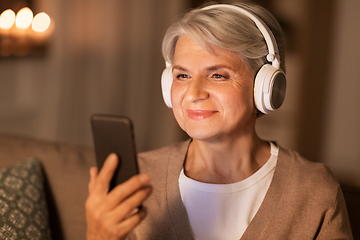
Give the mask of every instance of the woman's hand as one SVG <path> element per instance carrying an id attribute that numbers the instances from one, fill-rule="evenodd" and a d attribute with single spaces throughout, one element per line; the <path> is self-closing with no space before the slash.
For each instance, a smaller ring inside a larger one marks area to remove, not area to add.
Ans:
<path id="1" fill-rule="evenodd" d="M 111 179 L 116 169 L 118 162 L 117 156 L 114 154 L 110 154 L 99 173 L 96 167 L 90 169 L 89 195 L 85 203 L 87 227 L 87 240 L 102 239 L 124 239 L 129 232 L 145 217 L 146 213 L 144 208 L 138 211 L 137 208 L 151 193 L 151 186 L 149 186 L 150 179 L 147 174 L 140 174 L 133 177 L 127 181 L 117 186 L 108 193 Z"/>

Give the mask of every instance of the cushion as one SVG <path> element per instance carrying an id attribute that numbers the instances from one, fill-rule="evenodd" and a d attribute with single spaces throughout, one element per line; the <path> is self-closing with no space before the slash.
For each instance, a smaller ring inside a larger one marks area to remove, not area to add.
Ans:
<path id="1" fill-rule="evenodd" d="M 51 239 L 50 235 L 47 206 L 44 190 L 44 181 L 43 172 L 40 160 L 35 158 L 32 158 L 11 167 L 0 169 L 0 239 L 6 239 L 10 240 L 15 239 Z"/>

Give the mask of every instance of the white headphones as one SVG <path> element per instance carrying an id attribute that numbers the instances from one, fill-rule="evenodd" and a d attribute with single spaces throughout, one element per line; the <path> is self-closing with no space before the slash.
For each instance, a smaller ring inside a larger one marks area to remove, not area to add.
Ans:
<path id="1" fill-rule="evenodd" d="M 260 111 L 265 114 L 269 113 L 279 108 L 282 104 L 285 98 L 286 86 L 286 77 L 284 72 L 280 68 L 280 57 L 277 44 L 274 35 L 263 21 L 248 11 L 238 6 L 223 4 L 216 4 L 203 8 L 204 10 L 216 8 L 220 6 L 235 10 L 248 17 L 254 22 L 264 37 L 268 50 L 267 60 L 272 63 L 264 64 L 255 76 L 254 89 L 254 99 L 256 108 Z M 171 86 L 173 81 L 172 66 L 170 63 L 166 62 L 166 67 L 162 74 L 161 81 L 163 97 L 166 105 L 170 108 L 172 107 L 171 100 Z"/>

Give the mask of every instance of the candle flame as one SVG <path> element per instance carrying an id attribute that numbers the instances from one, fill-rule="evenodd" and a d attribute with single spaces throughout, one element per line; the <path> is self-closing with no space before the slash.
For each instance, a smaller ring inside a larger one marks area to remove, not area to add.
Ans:
<path id="1" fill-rule="evenodd" d="M 0 16 L 0 28 L 5 29 L 9 29 L 14 25 L 15 21 L 15 12 L 10 9 L 6 9 Z"/>
<path id="2" fill-rule="evenodd" d="M 32 24 L 32 29 L 36 32 L 45 32 L 49 27 L 51 22 L 50 18 L 46 13 L 42 12 L 40 13 L 38 13 L 34 18 Z"/>
<path id="3" fill-rule="evenodd" d="M 22 29 L 26 29 L 31 25 L 33 18 L 33 12 L 27 7 L 20 9 L 16 16 L 16 22 L 15 20 L 16 27 Z"/>

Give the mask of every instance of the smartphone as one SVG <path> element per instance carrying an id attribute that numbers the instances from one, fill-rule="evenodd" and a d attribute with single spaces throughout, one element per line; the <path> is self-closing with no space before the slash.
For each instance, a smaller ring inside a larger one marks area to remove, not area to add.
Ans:
<path id="1" fill-rule="evenodd" d="M 139 174 L 135 144 L 133 125 L 130 118 L 122 116 L 103 114 L 93 114 L 91 117 L 91 123 L 97 167 L 100 170 L 109 154 L 113 153 L 117 154 L 119 161 L 118 166 L 111 181 L 109 191 L 119 184 L 127 180 L 134 175 Z"/>

